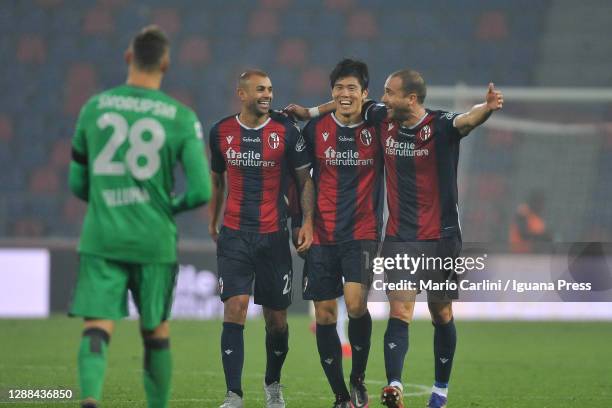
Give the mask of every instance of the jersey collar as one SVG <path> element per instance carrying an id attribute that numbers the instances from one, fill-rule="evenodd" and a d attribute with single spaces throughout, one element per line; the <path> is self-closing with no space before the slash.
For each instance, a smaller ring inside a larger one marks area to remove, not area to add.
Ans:
<path id="1" fill-rule="evenodd" d="M 269 118 L 262 124 L 254 128 L 249 127 L 242 123 L 239 118 L 239 117 L 238 113 L 235 117 L 236 121 L 238 122 L 241 127 L 247 130 L 259 130 L 263 128 L 271 121 L 271 117 L 267 117 Z"/>
<path id="2" fill-rule="evenodd" d="M 333 112 L 330 114 L 332 118 L 336 123 L 338 126 L 348 128 L 355 128 L 363 124 L 364 122 L 365 121 L 361 121 L 357 123 L 349 125 L 345 125 L 340 122 L 336 117 L 334 113 Z"/>

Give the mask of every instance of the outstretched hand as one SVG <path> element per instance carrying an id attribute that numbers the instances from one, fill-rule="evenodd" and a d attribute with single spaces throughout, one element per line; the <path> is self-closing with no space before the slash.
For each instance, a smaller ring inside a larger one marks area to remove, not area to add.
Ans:
<path id="1" fill-rule="evenodd" d="M 305 121 L 311 119 L 310 116 L 308 109 L 302 106 L 295 104 L 290 104 L 282 110 L 284 112 L 292 116 L 301 121 Z"/>
<path id="2" fill-rule="evenodd" d="M 493 83 L 489 83 L 488 90 L 487 94 L 485 99 L 487 107 L 493 111 L 501 110 L 503 106 L 503 95 L 501 91 L 496 90 Z"/>

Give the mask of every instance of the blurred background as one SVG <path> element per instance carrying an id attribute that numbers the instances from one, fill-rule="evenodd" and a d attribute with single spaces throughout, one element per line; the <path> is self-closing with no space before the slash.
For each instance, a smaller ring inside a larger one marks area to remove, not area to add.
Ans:
<path id="1" fill-rule="evenodd" d="M 51 269 L 54 276 L 49 285 L 73 279 L 76 259 L 74 249 L 86 206 L 68 192 L 67 181 L 71 137 L 80 107 L 92 94 L 124 82 L 127 68 L 122 57 L 131 37 L 145 24 L 156 23 L 166 31 L 172 43 L 172 64 L 162 89 L 194 109 L 207 129 L 218 119 L 236 111 L 235 82 L 245 68 L 256 67 L 269 72 L 275 89 L 275 106 L 279 108 L 291 102 L 311 106 L 330 99 L 328 74 L 342 56 L 363 59 L 371 69 L 370 96 L 379 99 L 388 73 L 408 66 L 422 72 L 430 88 L 426 106 L 461 111 L 482 100 L 490 80 L 506 94 L 504 110 L 463 142 L 459 169 L 460 211 L 465 241 L 494 243 L 508 252 L 532 253 L 532 242 L 612 241 L 612 28 L 609 23 L 612 5 L 608 0 L 469 0 L 459 1 L 351 0 L 218 0 L 131 1 L 127 0 L 3 0 L 0 4 L 0 236 L 2 247 L 34 247 L 52 250 L 50 264 L 60 251 L 68 257 Z M 207 232 L 207 212 L 205 208 L 178 217 L 183 251 L 213 251 Z M 61 306 L 67 303 L 69 287 L 64 282 L 54 295 Z M 214 270 L 214 260 L 208 252 L 205 269 Z"/>

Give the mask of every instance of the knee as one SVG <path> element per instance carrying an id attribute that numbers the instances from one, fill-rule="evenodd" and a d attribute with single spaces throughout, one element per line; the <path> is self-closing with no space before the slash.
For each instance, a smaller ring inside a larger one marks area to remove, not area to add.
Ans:
<path id="1" fill-rule="evenodd" d="M 430 304 L 429 307 L 430 312 L 433 323 L 438 324 L 446 324 L 452 320 L 453 318 L 452 308 L 450 304 L 433 304 L 435 305 Z"/>
<path id="2" fill-rule="evenodd" d="M 336 323 L 337 319 L 337 307 L 330 305 L 315 305 L 315 316 L 317 324 L 329 325 L 330 324 Z"/>
<path id="3" fill-rule="evenodd" d="M 287 329 L 287 322 L 286 311 L 271 311 L 264 309 L 264 316 L 266 324 L 266 330 L 273 334 L 280 333 L 284 333 Z"/>
<path id="4" fill-rule="evenodd" d="M 367 311 L 367 304 L 359 299 L 346 300 L 346 306 L 348 315 L 352 318 L 358 318 L 364 315 Z"/>
<path id="5" fill-rule="evenodd" d="M 412 319 L 413 315 L 414 303 L 398 302 L 390 302 L 389 318 L 392 318 L 401 320 L 410 323 Z"/>
<path id="6" fill-rule="evenodd" d="M 151 339 L 167 339 L 170 335 L 170 331 L 168 322 L 164 321 L 159 325 L 152 330 L 148 330 L 141 327 L 141 335 L 144 340 Z"/>
<path id="7" fill-rule="evenodd" d="M 242 296 L 237 296 L 229 298 L 225 301 L 224 310 L 224 321 L 230 322 L 244 324 L 248 308 L 248 296 L 246 296 L 244 300 Z"/>

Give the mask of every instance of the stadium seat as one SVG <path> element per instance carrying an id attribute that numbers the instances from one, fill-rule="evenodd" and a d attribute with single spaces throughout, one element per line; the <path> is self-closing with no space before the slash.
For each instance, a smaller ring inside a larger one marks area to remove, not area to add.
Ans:
<path id="1" fill-rule="evenodd" d="M 273 36 L 279 32 L 278 14 L 272 10 L 260 9 L 262 10 L 257 10 L 251 13 L 249 17 L 248 28 L 248 34 L 254 37 L 262 37 Z"/>
<path id="2" fill-rule="evenodd" d="M 88 11 L 83 18 L 83 32 L 90 35 L 101 34 L 108 34 L 114 32 L 114 20 L 111 12 L 98 6 L 95 6 Z"/>
<path id="3" fill-rule="evenodd" d="M 476 31 L 476 38 L 480 40 L 502 40 L 508 38 L 508 26 L 505 13 L 498 11 L 487 11 L 480 15 Z"/>
<path id="4" fill-rule="evenodd" d="M 14 135 L 13 130 L 13 123 L 11 117 L 4 113 L 0 113 L 0 139 L 3 143 L 7 143 L 12 140 Z M 4 151 L 9 151 L 5 148 L 3 148 Z"/>
<path id="5" fill-rule="evenodd" d="M 350 38 L 357 39 L 372 39 L 376 37 L 379 31 L 376 16 L 372 13 L 365 10 L 359 10 L 351 14 L 348 19 L 347 30 L 347 34 Z"/>
<path id="6" fill-rule="evenodd" d="M 179 61 L 181 64 L 197 66 L 202 66 L 209 62 L 210 58 L 210 49 L 208 40 L 206 38 L 198 36 L 191 36 L 183 41 L 179 49 Z"/>
<path id="7" fill-rule="evenodd" d="M 276 60 L 281 64 L 288 67 L 296 67 L 303 66 L 306 64 L 308 56 L 308 48 L 306 42 L 301 39 L 287 39 L 282 41 L 278 48 L 278 52 Z"/>
<path id="8" fill-rule="evenodd" d="M 304 95 L 319 95 L 329 90 L 328 69 L 322 68 L 323 67 L 312 66 L 303 71 L 302 75 L 299 81 L 300 94 Z"/>
<path id="9" fill-rule="evenodd" d="M 41 35 L 30 34 L 28 35 L 23 35 L 19 40 L 17 47 L 17 60 L 22 63 L 32 63 L 41 64 L 45 62 L 47 51 L 46 45 Z"/>
<path id="10" fill-rule="evenodd" d="M 151 23 L 159 25 L 169 36 L 175 34 L 180 31 L 181 25 L 181 19 L 178 11 L 174 8 L 157 8 L 151 11 L 150 18 Z"/>
<path id="11" fill-rule="evenodd" d="M 54 193 L 58 192 L 61 183 L 57 172 L 54 168 L 47 166 L 36 168 L 30 175 L 29 188 L 31 192 L 38 193 Z"/>

